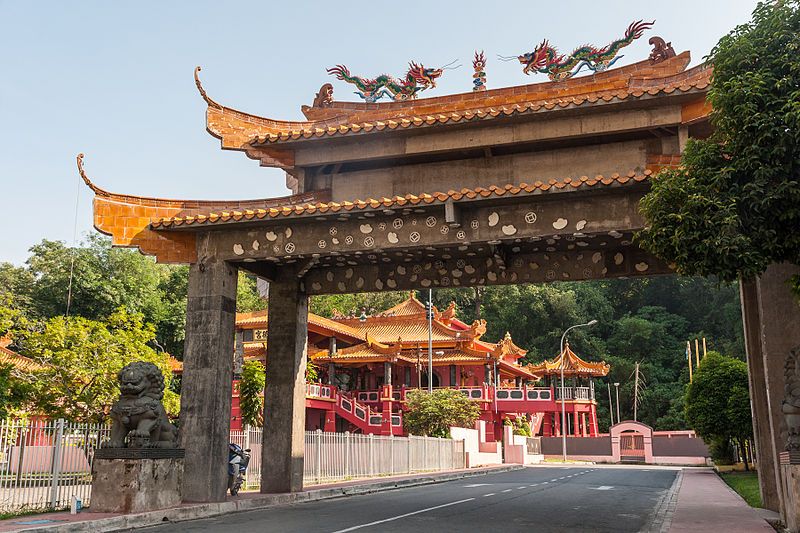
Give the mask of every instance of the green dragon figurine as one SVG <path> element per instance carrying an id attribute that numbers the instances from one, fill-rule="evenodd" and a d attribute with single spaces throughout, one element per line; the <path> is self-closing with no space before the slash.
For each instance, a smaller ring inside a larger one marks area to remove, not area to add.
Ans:
<path id="1" fill-rule="evenodd" d="M 640 20 L 630 24 L 623 38 L 614 41 L 608 45 L 599 49 L 587 44 L 576 48 L 570 55 L 559 54 L 555 48 L 549 45 L 548 41 L 544 40 L 531 52 L 515 57 L 523 66 L 523 72 L 528 76 L 532 71 L 547 74 L 551 81 L 560 81 L 568 79 L 579 73 L 585 67 L 594 72 L 603 72 L 623 56 L 617 56 L 620 50 L 642 36 L 644 32 L 652 27 L 655 22 L 644 22 Z M 516 59 L 513 57 L 499 57 L 506 61 Z"/>
<path id="2" fill-rule="evenodd" d="M 386 96 L 396 101 L 401 101 L 416 98 L 417 93 L 436 86 L 436 79 L 442 76 L 443 72 L 449 65 L 439 68 L 426 68 L 422 65 L 415 62 L 410 62 L 408 71 L 404 79 L 399 80 L 389 75 L 383 74 L 373 79 L 368 79 L 352 75 L 346 66 L 340 65 L 327 69 L 328 74 L 335 75 L 338 79 L 355 85 L 357 89 L 355 93 L 369 103 L 373 103 Z"/>

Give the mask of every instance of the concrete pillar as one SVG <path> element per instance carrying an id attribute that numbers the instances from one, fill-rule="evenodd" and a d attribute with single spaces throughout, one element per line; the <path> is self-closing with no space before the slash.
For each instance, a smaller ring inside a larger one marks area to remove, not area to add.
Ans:
<path id="1" fill-rule="evenodd" d="M 328 384 L 330 385 L 334 385 L 334 381 L 336 370 L 335 364 L 333 363 L 329 363 L 328 366 Z"/>
<path id="2" fill-rule="evenodd" d="M 293 271 L 284 268 L 278 278 L 270 283 L 269 296 L 269 326 L 267 348 L 267 380 L 265 389 L 264 426 L 262 454 L 261 493 L 280 493 L 301 491 L 303 486 L 304 439 L 305 421 L 305 381 L 308 307 L 308 296 L 301 291 L 300 282 Z"/>
<path id="3" fill-rule="evenodd" d="M 784 365 L 790 350 L 800 345 L 800 307 L 787 287 L 787 281 L 791 276 L 800 274 L 800 267 L 783 263 L 772 265 L 755 281 L 744 281 L 740 284 L 745 337 L 750 378 L 751 404 L 753 415 L 756 447 L 759 463 L 759 477 L 762 499 L 766 508 L 778 511 L 786 518 L 785 507 L 796 508 L 800 502 L 784 502 L 781 493 L 781 478 L 778 455 L 785 447 L 784 426 L 781 404 L 784 397 Z"/>
<path id="4" fill-rule="evenodd" d="M 237 281 L 238 277 L 236 268 L 212 257 L 204 257 L 199 245 L 200 261 L 190 266 L 187 303 L 180 419 L 181 444 L 186 450 L 183 496 L 184 501 L 199 502 L 217 502 L 225 500 L 227 485 L 227 464 L 230 427 Z"/>

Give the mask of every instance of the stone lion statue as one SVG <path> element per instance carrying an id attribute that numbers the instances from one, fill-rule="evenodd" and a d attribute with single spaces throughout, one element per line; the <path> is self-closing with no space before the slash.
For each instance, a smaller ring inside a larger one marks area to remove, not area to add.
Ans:
<path id="1" fill-rule="evenodd" d="M 114 448 L 177 448 L 177 428 L 169 422 L 162 404 L 164 381 L 161 371 L 154 363 L 138 361 L 127 365 L 117 374 L 121 396 L 113 405 L 110 412 L 112 420 L 111 437 L 107 447 Z"/>

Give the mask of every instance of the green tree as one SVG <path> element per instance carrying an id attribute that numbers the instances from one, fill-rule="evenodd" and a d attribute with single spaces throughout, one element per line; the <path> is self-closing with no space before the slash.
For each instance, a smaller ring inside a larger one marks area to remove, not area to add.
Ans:
<path id="1" fill-rule="evenodd" d="M 683 154 L 681 168 L 664 170 L 653 180 L 651 192 L 642 199 L 641 208 L 649 226 L 638 235 L 641 243 L 656 255 L 676 265 L 679 272 L 684 274 L 715 275 L 724 280 L 753 277 L 763 272 L 772 262 L 800 263 L 800 172 L 800 8 L 797 0 L 758 3 L 750 22 L 737 27 L 714 47 L 709 57 L 714 69 L 713 80 L 708 99 L 713 108 L 711 119 L 715 132 L 707 139 L 690 141 Z"/>
<path id="2" fill-rule="evenodd" d="M 103 419 L 118 396 L 117 373 L 128 363 L 135 361 L 147 361 L 155 363 L 161 369 L 168 385 L 172 377 L 167 353 L 155 351 L 151 346 L 155 333 L 153 325 L 144 324 L 142 314 L 131 314 L 121 307 L 102 322 L 79 317 L 55 317 L 45 321 L 41 328 L 27 333 L 20 342 L 23 354 L 44 365 L 44 369 L 33 374 L 31 402 L 36 410 L 52 417 L 61 417 L 76 421 L 98 421 Z M 167 387 L 164 397 L 165 408 L 170 415 L 177 415 L 179 408 L 178 396 Z"/>
<path id="3" fill-rule="evenodd" d="M 15 372 L 13 365 L 0 364 L 0 421 L 19 412 L 25 405 L 29 397 L 31 390 L 30 383 Z"/>
<path id="4" fill-rule="evenodd" d="M 707 442 L 721 442 L 734 440 L 738 443 L 741 450 L 745 450 L 745 442 L 752 437 L 752 422 L 748 389 L 747 365 L 742 361 L 713 352 L 709 352 L 694 375 L 692 383 L 688 385 L 685 398 L 686 410 L 686 418 L 690 425 Z"/>
<path id="5" fill-rule="evenodd" d="M 263 395 L 266 379 L 266 374 L 264 365 L 260 361 L 254 360 L 244 362 L 242 369 L 242 376 L 239 385 L 240 410 L 243 423 L 255 427 L 263 427 L 263 408 L 264 402 Z"/>
<path id="6" fill-rule="evenodd" d="M 449 427 L 472 427 L 480 414 L 480 410 L 478 406 L 457 390 L 451 389 L 439 389 L 429 393 L 423 390 L 412 390 L 407 394 L 406 407 L 403 413 L 403 422 L 405 430 L 410 434 L 436 437 L 449 438 Z"/>

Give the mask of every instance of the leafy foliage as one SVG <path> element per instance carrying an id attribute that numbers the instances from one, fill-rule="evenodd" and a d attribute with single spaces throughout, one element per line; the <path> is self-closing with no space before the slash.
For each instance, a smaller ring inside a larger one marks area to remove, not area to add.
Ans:
<path id="1" fill-rule="evenodd" d="M 28 381 L 16 375 L 13 366 L 0 364 L 0 421 L 14 414 L 24 406 L 30 394 L 30 385 Z"/>
<path id="2" fill-rule="evenodd" d="M 756 7 L 751 21 L 736 28 L 716 45 L 708 58 L 714 67 L 713 82 L 708 97 L 713 109 L 711 118 L 715 129 L 710 139 L 690 140 L 683 155 L 682 168 L 662 171 L 653 182 L 652 191 L 642 199 L 641 208 L 650 225 L 638 235 L 641 243 L 655 254 L 676 265 L 679 272 L 692 275 L 714 275 L 724 280 L 753 277 L 763 272 L 770 263 L 786 261 L 800 264 L 800 160 L 800 5 L 797 0 L 762 2 Z M 795 290 L 800 290 L 795 278 Z"/>
<path id="3" fill-rule="evenodd" d="M 97 421 L 102 419 L 118 396 L 117 373 L 128 363 L 134 361 L 147 361 L 155 363 L 163 372 L 167 384 L 171 377 L 167 353 L 157 352 L 150 346 L 155 334 L 153 326 L 144 323 L 142 314 L 131 314 L 121 307 L 102 322 L 79 317 L 55 317 L 44 322 L 42 328 L 26 333 L 19 343 L 23 353 L 43 365 L 44 369 L 32 374 L 32 398 L 34 410 L 53 416 L 78 421 Z M 168 414 L 175 415 L 179 409 L 177 396 L 167 388 L 163 399 Z"/>
<path id="4" fill-rule="evenodd" d="M 265 367 L 260 361 L 252 360 L 245 362 L 242 368 L 242 376 L 239 385 L 240 410 L 243 423 L 255 427 L 263 427 L 263 396 L 266 380 L 266 372 Z"/>
<path id="5" fill-rule="evenodd" d="M 752 423 L 748 385 L 747 365 L 742 361 L 713 352 L 709 352 L 702 362 L 686 392 L 686 418 L 695 431 L 708 442 L 713 442 L 717 448 L 732 440 L 736 441 L 743 447 L 744 441 L 752 437 Z"/>
<path id="6" fill-rule="evenodd" d="M 459 391 L 452 389 L 438 389 L 430 393 L 422 389 L 410 391 L 407 395 L 406 409 L 403 414 L 404 429 L 410 434 L 436 437 L 449 438 L 449 427 L 472 427 L 480 414 L 479 407 Z"/>

